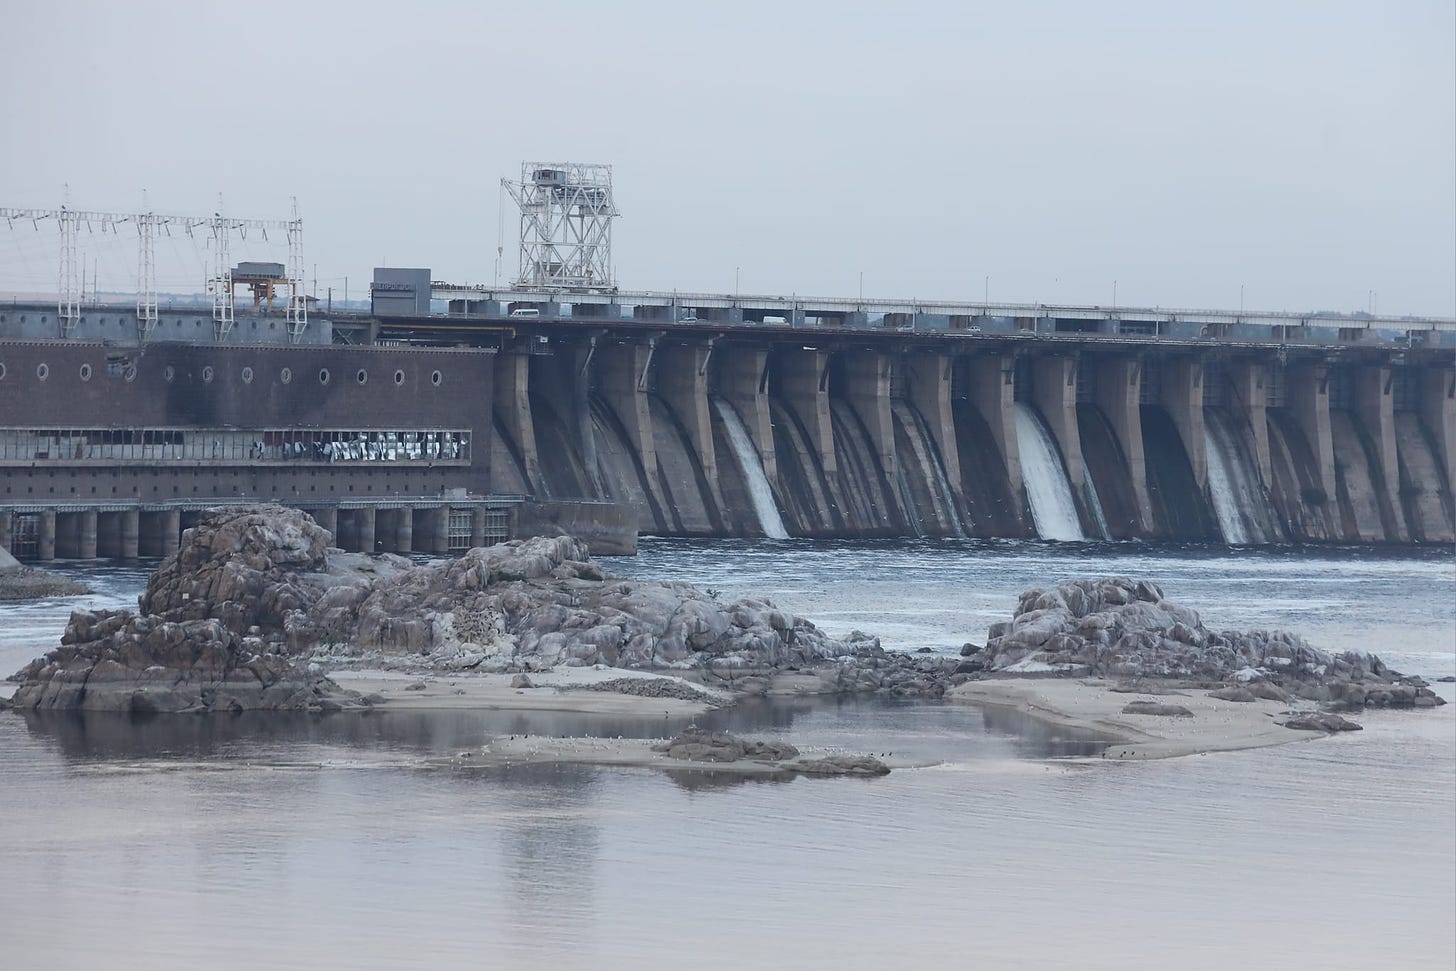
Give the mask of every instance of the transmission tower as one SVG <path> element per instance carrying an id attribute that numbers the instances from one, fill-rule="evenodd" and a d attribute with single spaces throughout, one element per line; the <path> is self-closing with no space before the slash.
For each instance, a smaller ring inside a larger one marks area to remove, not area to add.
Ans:
<path id="1" fill-rule="evenodd" d="M 304 266 L 302 250 L 303 224 L 295 197 L 292 206 L 291 218 L 287 224 L 288 258 L 288 276 L 290 284 L 290 299 L 287 314 L 287 322 L 291 340 L 296 343 L 300 340 L 307 328 L 308 318 L 308 307 L 303 285 L 304 277 Z"/>
<path id="2" fill-rule="evenodd" d="M 237 219 L 223 216 L 220 209 L 209 217 L 162 215 L 150 211 L 143 213 L 119 213 L 73 210 L 68 204 L 56 209 L 0 207 L 0 219 L 13 226 L 15 220 L 29 220 L 38 230 L 42 221 L 55 220 L 59 230 L 58 314 L 61 337 L 74 337 L 84 296 L 84 264 L 78 260 L 77 238 L 80 225 L 115 233 L 121 223 L 135 222 L 138 230 L 138 283 L 137 302 L 138 338 L 146 341 L 158 323 L 157 272 L 154 245 L 159 228 L 170 236 L 173 223 L 191 238 L 195 229 L 209 230 L 212 256 L 206 291 L 212 296 L 215 339 L 224 340 L 235 325 L 233 268 L 230 262 L 230 238 L 236 232 L 245 240 L 249 230 L 258 230 L 266 242 L 269 229 L 287 233 L 290 300 L 287 316 L 289 337 L 297 343 L 307 329 L 307 302 L 304 292 L 302 244 L 302 222 L 295 199 L 290 220 Z"/>
<path id="3" fill-rule="evenodd" d="M 166 219 L 150 212 L 135 215 L 138 234 L 138 289 L 136 310 L 139 341 L 148 341 L 158 322 L 155 258 L 155 236 L 158 225 L 166 223 Z"/>
<path id="4" fill-rule="evenodd" d="M 234 226 L 234 221 L 226 219 L 221 213 L 221 199 L 219 199 L 219 209 L 208 222 L 211 235 L 213 273 L 207 281 L 207 290 L 212 296 L 212 315 L 214 323 L 214 339 L 218 341 L 225 340 L 232 330 L 235 322 L 231 263 L 230 258 L 230 234 Z"/>
<path id="5" fill-rule="evenodd" d="M 611 223 L 619 214 L 612 197 L 611 166 L 598 163 L 523 163 L 520 182 L 502 179 L 502 188 L 511 195 L 520 210 L 519 273 L 514 286 L 526 289 L 579 291 L 615 291 L 611 259 Z"/>
<path id="6" fill-rule="evenodd" d="M 58 317 L 61 338 L 72 337 L 80 315 L 82 270 L 77 266 L 77 237 L 80 221 L 80 214 L 64 205 L 57 216 L 61 239 L 58 290 Z"/>

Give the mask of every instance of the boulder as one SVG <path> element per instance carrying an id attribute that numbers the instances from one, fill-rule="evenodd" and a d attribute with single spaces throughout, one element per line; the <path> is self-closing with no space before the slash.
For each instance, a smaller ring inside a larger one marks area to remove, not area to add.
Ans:
<path id="1" fill-rule="evenodd" d="M 809 775 L 822 776 L 852 775 L 857 776 L 882 776 L 890 773 L 890 768 L 878 759 L 867 755 L 832 755 L 815 759 L 800 760 L 792 764 L 793 771 Z"/>
<path id="2" fill-rule="evenodd" d="M 1300 712 L 1283 721 L 1284 727 L 1297 730 L 1316 731 L 1331 733 L 1362 730 L 1362 725 L 1349 721 L 1334 712 Z"/>
<path id="3" fill-rule="evenodd" d="M 1135 700 L 1127 704 L 1121 711 L 1125 714 L 1134 714 L 1186 718 L 1193 718 L 1193 712 L 1184 706 L 1171 704 L 1167 704 L 1144 700 Z"/>
<path id="4" fill-rule="evenodd" d="M 654 751 L 662 752 L 673 758 L 693 761 L 725 763 L 746 759 L 757 761 L 778 762 L 799 757 L 799 749 L 785 742 L 741 739 L 726 733 L 703 730 L 693 726 L 666 742 L 653 746 Z"/>

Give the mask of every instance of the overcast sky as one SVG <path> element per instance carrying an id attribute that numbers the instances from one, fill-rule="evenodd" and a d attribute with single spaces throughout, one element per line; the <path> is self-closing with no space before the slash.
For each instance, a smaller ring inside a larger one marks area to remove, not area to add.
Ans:
<path id="1" fill-rule="evenodd" d="M 495 279 L 500 181 L 529 159 L 611 163 L 620 211 L 614 250 L 619 285 L 628 289 L 733 290 L 831 295 L 867 295 L 980 299 L 988 284 L 992 300 L 1111 303 L 1165 306 L 1232 307 L 1279 309 L 1366 310 L 1374 290 L 1380 313 L 1456 314 L 1456 21 L 1451 0 L 1173 3 L 662 2 L 101 2 L 0 0 L 5 52 L 0 59 L 0 206 L 60 206 L 67 183 L 73 207 L 107 210 L 164 212 L 210 214 L 221 191 L 229 215 L 285 218 L 296 195 L 321 288 L 349 279 L 356 298 L 374 265 L 431 266 L 437 279 L 490 283 Z M 0 290 L 55 279 L 55 249 L 43 231 L 0 223 Z M 135 236 L 108 244 L 83 235 L 108 287 L 136 285 Z M 159 246 L 165 284 L 185 290 L 205 260 L 189 240 Z M 514 273 L 515 211 L 508 211 L 502 281 Z"/>

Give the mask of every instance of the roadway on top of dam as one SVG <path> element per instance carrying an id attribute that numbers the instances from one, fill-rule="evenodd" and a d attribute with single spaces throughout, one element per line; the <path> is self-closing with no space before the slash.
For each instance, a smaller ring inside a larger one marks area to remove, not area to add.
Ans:
<path id="1" fill-rule="evenodd" d="M 459 285 L 436 281 L 431 286 L 432 300 L 531 306 L 559 305 L 592 309 L 589 315 L 615 319 L 614 308 L 679 311 L 736 311 L 746 316 L 782 316 L 787 322 L 801 317 L 834 319 L 857 315 L 907 315 L 915 317 L 1037 319 L 1276 326 L 1288 326 L 1456 332 L 1456 318 L 1449 317 L 1308 311 L 1232 310 L 1072 304 L 949 301 L 852 297 L 828 298 L 797 295 L 721 294 L 667 291 L 608 291 L 580 292 Z M 666 318 L 683 322 L 679 312 Z"/>
<path id="2" fill-rule="evenodd" d="M 589 338 L 599 336 L 680 341 L 827 342 L 840 347 L 851 344 L 882 347 L 910 344 L 943 352 L 1051 349 L 1135 352 L 1156 348 L 1205 351 L 1250 351 L 1351 356 L 1399 353 L 1431 358 L 1453 354 L 1445 333 L 1366 330 L 1314 326 L 1309 328 L 1238 326 L 1239 333 L 1219 335 L 1203 332 L 1207 326 L 1184 321 L 1157 325 L 1154 332 L 1057 328 L 1056 319 L 1036 319 L 1034 329 L 1019 329 L 1006 322 L 959 328 L 916 321 L 895 327 L 874 323 L 847 326 L 828 318 L 795 326 L 784 322 L 671 321 L 622 317 L 541 314 L 524 318 L 503 314 L 398 315 L 392 314 L 331 314 L 336 341 L 435 343 L 517 348 L 538 342 L 543 353 L 554 338 Z"/>

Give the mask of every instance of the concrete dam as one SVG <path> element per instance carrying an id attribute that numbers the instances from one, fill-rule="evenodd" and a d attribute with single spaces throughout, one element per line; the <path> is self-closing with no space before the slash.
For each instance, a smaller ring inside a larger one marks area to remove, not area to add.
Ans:
<path id="1" fill-rule="evenodd" d="M 278 501 L 310 511 L 348 549 L 444 553 L 531 531 L 567 529 L 606 549 L 630 552 L 637 536 L 982 537 L 1289 543 L 1452 543 L 1452 483 L 1456 441 L 1456 359 L 1438 328 L 1404 342 L 1347 328 L 1352 339 L 1280 332 L 1281 341 L 1155 333 L 1121 320 L 1114 331 L 1066 330 L 1066 318 L 986 318 L 974 325 L 885 317 L 875 324 L 671 321 L 582 313 L 519 315 L 505 305 L 488 314 L 338 315 L 312 323 L 315 341 L 278 344 L 271 317 L 242 317 L 226 340 L 184 339 L 207 328 L 198 310 L 162 311 L 155 331 L 168 339 L 129 340 L 132 319 L 115 311 L 87 312 L 72 338 L 46 336 L 48 308 L 0 306 L 0 543 L 21 558 L 166 555 L 200 509 L 222 502 Z"/>
<path id="2" fill-rule="evenodd" d="M 1447 543 L 1456 539 L 1451 488 L 1456 447 L 1456 371 L 1450 350 L 1127 339 L 999 334 L 915 334 L 886 329 L 853 332 L 736 326 L 662 328 L 498 319 L 496 325 L 515 325 L 500 341 L 494 361 L 491 474 L 493 491 L 539 497 L 608 499 L 632 507 L 643 533 L 689 536 L 932 537 L 1037 537 L 1060 540 L 1208 540 L 1240 544 L 1344 542 Z"/>

